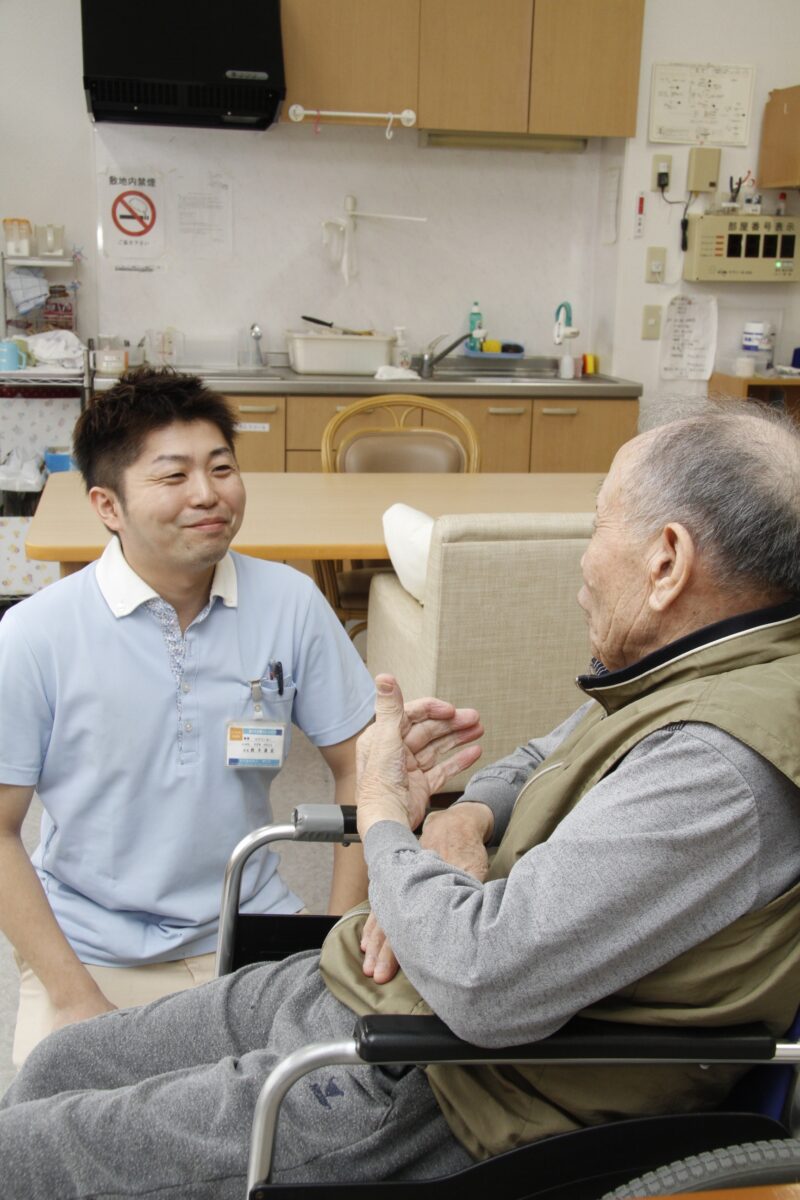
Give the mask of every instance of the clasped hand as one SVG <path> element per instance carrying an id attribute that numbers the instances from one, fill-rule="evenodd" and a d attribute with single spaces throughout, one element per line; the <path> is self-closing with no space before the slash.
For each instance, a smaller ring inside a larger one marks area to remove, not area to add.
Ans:
<path id="1" fill-rule="evenodd" d="M 405 704 L 395 678 L 380 674 L 376 679 L 376 721 L 358 740 L 356 751 L 357 778 L 356 793 L 358 831 L 363 841 L 370 826 L 381 820 L 395 820 L 415 830 L 425 818 L 431 796 L 442 789 L 447 780 L 474 763 L 482 751 L 474 742 L 484 733 L 475 709 L 458 709 L 444 701 L 429 697 Z M 484 805 L 459 804 L 457 816 L 442 823 L 445 813 L 432 813 L 419 844 L 436 850 L 443 858 L 482 879 L 488 866 L 484 843 L 491 831 L 491 812 Z M 374 915 L 370 915 L 364 927 L 361 945 L 364 956 L 363 971 L 384 983 L 397 972 L 397 961 Z"/>

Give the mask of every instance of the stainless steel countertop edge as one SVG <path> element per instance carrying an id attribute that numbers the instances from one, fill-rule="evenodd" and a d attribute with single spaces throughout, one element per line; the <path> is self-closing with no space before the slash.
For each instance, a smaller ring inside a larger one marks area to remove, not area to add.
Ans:
<path id="1" fill-rule="evenodd" d="M 552 378 L 533 379 L 521 381 L 493 379 L 490 383 L 459 380 L 408 380 L 386 381 L 367 376 L 298 375 L 287 368 L 265 369 L 263 373 L 214 370 L 188 366 L 178 369 L 200 376 L 207 385 L 220 392 L 241 395 L 297 395 L 346 395 L 355 397 L 388 394 L 473 397 L 490 396 L 508 398 L 543 398 L 600 399 L 604 398 L 633 399 L 641 396 L 644 387 L 638 382 L 607 376 L 588 376 L 571 380 Z M 101 392 L 109 389 L 117 381 L 112 377 L 97 377 L 94 382 L 94 390 Z"/>

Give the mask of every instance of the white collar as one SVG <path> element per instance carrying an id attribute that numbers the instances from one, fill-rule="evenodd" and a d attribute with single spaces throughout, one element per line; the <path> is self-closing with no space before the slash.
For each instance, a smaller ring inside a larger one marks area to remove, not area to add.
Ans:
<path id="1" fill-rule="evenodd" d="M 100 590 L 113 615 L 118 618 L 129 615 L 144 602 L 153 598 L 158 598 L 158 594 L 127 563 L 117 536 L 113 536 L 96 564 L 95 573 Z M 238 595 L 236 568 L 231 555 L 228 551 L 216 566 L 211 586 L 210 597 L 218 596 L 227 607 L 237 607 Z"/>

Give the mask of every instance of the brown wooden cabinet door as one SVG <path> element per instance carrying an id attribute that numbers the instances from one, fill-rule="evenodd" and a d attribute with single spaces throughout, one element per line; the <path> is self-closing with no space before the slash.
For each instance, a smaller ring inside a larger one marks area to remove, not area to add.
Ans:
<path id="1" fill-rule="evenodd" d="M 761 133 L 758 173 L 759 187 L 800 187 L 800 86 L 773 90 L 765 107 Z"/>
<path id="2" fill-rule="evenodd" d="M 578 136 L 635 136 L 636 126 L 644 0 L 539 0 L 535 0 L 529 117 L 528 128 L 531 133 Z"/>
<path id="3" fill-rule="evenodd" d="M 564 398 L 534 399 L 531 441 L 531 472 L 606 472 L 619 446 L 637 434 L 638 402 L 634 400 Z"/>
<path id="4" fill-rule="evenodd" d="M 282 396 L 247 396 L 239 395 L 226 397 L 235 408 L 238 430 L 236 445 L 236 452 L 240 470 L 248 472 L 267 471 L 284 472 L 286 398 Z"/>
<path id="5" fill-rule="evenodd" d="M 419 26 L 420 0 L 281 0 L 282 35 L 287 92 L 281 119 L 288 120 L 288 108 L 296 102 L 306 109 L 369 112 L 399 112 L 407 108 L 417 110 Z"/>
<path id="6" fill-rule="evenodd" d="M 533 0 L 494 0 L 488 5 L 482 0 L 422 0 L 420 36 L 419 79 L 419 126 L 432 129 L 511 132 L 526 132 L 530 79 L 531 34 L 533 19 Z"/>
<path id="7" fill-rule="evenodd" d="M 331 418 L 350 404 L 363 397 L 340 395 L 306 395 L 289 397 L 287 405 L 286 444 L 286 469 L 290 471 L 321 471 L 321 445 L 323 432 Z M 339 439 L 356 428 L 368 425 L 380 428 L 394 426 L 395 422 L 391 413 L 377 409 L 373 412 L 366 410 L 359 413 L 353 424 L 347 423 L 340 427 Z M 405 423 L 406 427 L 415 427 L 421 425 L 420 415 L 418 411 L 410 413 Z"/>
<path id="8" fill-rule="evenodd" d="M 531 401 L 527 399 L 515 399 L 505 396 L 501 398 L 473 397 L 437 397 L 444 403 L 462 413 L 473 424 L 480 447 L 480 468 L 482 473 L 507 472 L 528 472 L 531 422 Z M 437 414 L 426 412 L 422 423 L 426 426 L 440 428 L 453 433 L 453 426 Z"/>

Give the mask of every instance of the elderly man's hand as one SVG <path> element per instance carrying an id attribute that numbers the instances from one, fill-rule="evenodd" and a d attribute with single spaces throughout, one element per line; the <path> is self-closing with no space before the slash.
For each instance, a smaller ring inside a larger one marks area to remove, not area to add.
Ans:
<path id="1" fill-rule="evenodd" d="M 488 806 L 478 803 L 463 802 L 446 809 L 429 813 L 420 836 L 420 847 L 436 852 L 443 860 L 483 881 L 488 871 L 488 857 L 486 846 L 493 830 L 494 818 Z M 361 969 L 377 983 L 386 983 L 396 975 L 399 965 L 389 942 L 372 912 L 364 925 L 360 946 L 364 957 Z"/>
<path id="2" fill-rule="evenodd" d="M 376 677 L 376 720 L 358 740 L 356 748 L 356 796 L 358 828 L 362 841 L 372 824 L 382 820 L 394 820 L 415 829 L 424 818 L 431 795 L 441 790 L 449 778 L 473 764 L 480 755 L 480 747 L 472 743 L 484 733 L 475 709 L 457 709 L 449 703 L 433 698 L 412 701 L 404 707 L 402 695 L 395 679 L 387 674 Z"/>

